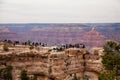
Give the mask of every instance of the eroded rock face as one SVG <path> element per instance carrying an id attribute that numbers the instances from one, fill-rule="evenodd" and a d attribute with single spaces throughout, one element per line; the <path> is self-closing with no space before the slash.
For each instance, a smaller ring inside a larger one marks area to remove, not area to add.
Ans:
<path id="1" fill-rule="evenodd" d="M 81 42 L 88 46 L 95 47 L 95 46 L 100 47 L 102 47 L 105 43 L 107 39 L 104 35 L 97 31 L 93 28 L 88 32 L 87 32 L 83 35 L 82 40 Z"/>
<path id="2" fill-rule="evenodd" d="M 14 80 L 20 80 L 20 75 L 22 70 L 27 70 L 27 74 L 30 76 L 34 75 L 35 73 L 38 77 L 38 80 L 71 80 L 76 77 L 79 79 L 77 80 L 83 80 L 84 78 L 88 78 L 90 80 L 98 80 L 98 75 L 102 69 L 101 58 L 99 54 L 90 54 L 86 49 L 74 48 L 70 48 L 63 51 L 57 52 L 53 52 L 53 51 L 45 53 L 41 53 L 37 52 L 38 53 L 30 52 L 23 53 L 17 54 L 12 54 L 0 55 L 0 62 L 2 63 L 0 69 L 4 68 L 5 66 L 6 65 L 3 64 L 14 66 L 13 67 L 12 74 Z"/>

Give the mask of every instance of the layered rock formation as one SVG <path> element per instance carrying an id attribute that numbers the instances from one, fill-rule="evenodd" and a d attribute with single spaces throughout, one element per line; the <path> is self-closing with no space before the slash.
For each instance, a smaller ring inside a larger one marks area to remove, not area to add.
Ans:
<path id="1" fill-rule="evenodd" d="M 66 44 L 73 43 L 77 43 L 81 40 L 78 40 L 81 38 L 79 38 L 83 33 L 83 29 L 80 27 L 59 27 L 55 26 L 57 27 L 51 27 L 37 28 L 38 27 L 33 28 L 27 33 L 25 35 L 24 39 L 27 39 L 35 41 L 39 41 L 44 42 L 50 44 Z"/>
<path id="2" fill-rule="evenodd" d="M 38 50 L 29 50 L 31 51 L 27 50 L 28 51 L 19 50 L 18 52 L 16 48 L 16 52 L 12 49 L 13 50 L 6 54 L 5 53 L 5 52 L 0 53 L 0 69 L 1 69 L 7 66 L 7 65 L 11 65 L 13 68 L 12 72 L 13 78 L 15 80 L 20 80 L 20 75 L 22 70 L 26 70 L 28 75 L 30 76 L 37 75 L 38 80 L 70 80 L 76 77 L 80 80 L 82 80 L 85 78 L 89 79 L 90 80 L 98 80 L 98 75 L 102 69 L 101 58 L 100 54 L 99 56 L 99 51 L 97 52 L 93 52 L 93 54 L 90 54 L 86 49 L 82 48 L 72 48 L 66 49 L 62 51 L 57 52 L 53 50 L 51 52 L 50 48 L 41 48 Z M 26 49 L 28 48 L 23 48 Z"/>
<path id="3" fill-rule="evenodd" d="M 100 47 L 104 45 L 107 39 L 106 37 L 99 32 L 95 30 L 94 26 L 90 31 L 85 33 L 82 38 L 81 42 L 85 44 L 86 46 L 95 47 Z"/>
<path id="4" fill-rule="evenodd" d="M 86 24 L 79 23 L 81 24 L 73 23 L 69 24 L 0 24 L 0 32 L 3 31 L 0 34 L 0 40 L 8 39 L 24 41 L 30 40 L 33 41 L 38 41 L 43 43 L 54 44 L 61 44 L 76 43 L 80 43 L 82 42 L 89 46 L 102 46 L 102 45 L 104 42 L 105 38 L 107 38 L 107 40 L 114 40 L 118 42 L 120 42 L 120 34 L 119 36 L 120 30 L 120 23 L 92 23 Z M 94 27 L 96 28 L 92 31 L 91 28 Z M 18 38 L 19 37 L 21 38 Z"/>

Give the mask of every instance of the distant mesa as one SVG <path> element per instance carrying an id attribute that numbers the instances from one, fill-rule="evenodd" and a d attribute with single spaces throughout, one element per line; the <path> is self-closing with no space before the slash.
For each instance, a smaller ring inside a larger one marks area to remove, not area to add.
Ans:
<path id="1" fill-rule="evenodd" d="M 105 41 L 106 43 L 107 38 L 99 32 L 95 30 L 94 26 L 92 29 L 84 34 L 82 38 L 82 43 L 85 43 L 86 45 L 99 47 L 104 45 Z"/>

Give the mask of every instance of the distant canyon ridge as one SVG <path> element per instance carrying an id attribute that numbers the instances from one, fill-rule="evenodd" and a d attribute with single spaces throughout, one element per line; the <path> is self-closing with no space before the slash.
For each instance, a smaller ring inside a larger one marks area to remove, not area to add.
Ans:
<path id="1" fill-rule="evenodd" d="M 69 44 L 73 44 L 80 43 L 85 44 L 87 46 L 98 47 L 102 47 L 107 40 L 113 40 L 119 42 L 120 42 L 120 23 L 92 23 L 80 24 L 76 23 L 66 24 L 40 24 L 36 23 L 38 24 L 0 24 L 0 40 L 8 39 L 13 40 L 18 40 L 22 42 L 25 41 L 30 40 L 34 42 L 38 42 L 47 43 L 49 45 Z"/>

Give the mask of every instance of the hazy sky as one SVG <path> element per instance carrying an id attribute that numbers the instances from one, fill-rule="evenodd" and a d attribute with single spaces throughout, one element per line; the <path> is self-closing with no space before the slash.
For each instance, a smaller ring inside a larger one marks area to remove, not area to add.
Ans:
<path id="1" fill-rule="evenodd" d="M 81 23 L 86 22 L 84 23 L 97 22 L 120 22 L 120 0 L 0 0 L 0 23 L 49 23 L 60 23 L 65 22 L 69 23 L 73 22 L 74 23 Z"/>

